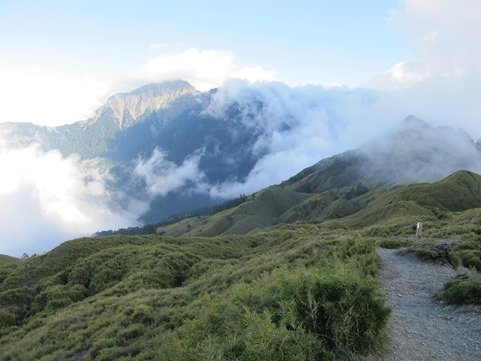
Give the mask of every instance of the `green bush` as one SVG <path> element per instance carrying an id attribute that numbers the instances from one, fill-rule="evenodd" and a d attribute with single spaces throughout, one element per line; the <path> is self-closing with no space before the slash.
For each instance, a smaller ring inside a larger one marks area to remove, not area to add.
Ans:
<path id="1" fill-rule="evenodd" d="M 248 235 L 205 238 L 166 238 L 157 236 L 125 237 L 97 240 L 103 247 L 90 240 L 70 242 L 45 255 L 19 262 L 7 271 L 6 279 L 0 286 L 0 310 L 10 312 L 4 318 L 9 326 L 15 320 L 14 327 L 6 326 L 0 332 L 0 360 L 74 359 L 78 358 L 102 360 L 168 360 L 231 359 L 328 360 L 372 351 L 385 340 L 385 326 L 389 314 L 379 293 L 379 284 L 375 281 L 379 268 L 379 259 L 375 253 L 375 241 L 343 229 L 326 229 L 322 225 L 304 224 L 280 225 L 271 230 L 254 232 Z"/>
<path id="2" fill-rule="evenodd" d="M 0 328 L 6 328 L 12 326 L 16 324 L 16 317 L 14 313 L 7 311 L 9 310 L 0 309 Z"/>
<path id="3" fill-rule="evenodd" d="M 459 257 L 460 258 L 463 265 L 468 268 L 473 267 L 477 269 L 477 270 L 481 270 L 481 251 L 475 250 L 462 250 L 464 251 L 459 251 L 455 252 Z"/>
<path id="4" fill-rule="evenodd" d="M 481 305 L 481 278 L 475 275 L 471 275 L 467 280 L 457 279 L 449 281 L 445 284 L 441 297 L 448 303 L 460 305 L 463 304 L 476 304 Z"/>
<path id="5" fill-rule="evenodd" d="M 457 253 L 458 252 L 451 252 L 447 254 L 448 261 L 454 269 L 457 269 L 462 263 L 461 259 Z"/>
<path id="6" fill-rule="evenodd" d="M 331 359 L 337 354 L 364 353 L 377 347 L 385 340 L 385 331 L 390 312 L 379 294 L 377 283 L 370 277 L 361 277 L 351 269 L 338 270 L 313 268 L 285 271 L 281 270 L 263 278 L 258 285 L 241 285 L 232 290 L 227 297 L 214 300 L 199 316 L 188 322 L 169 337 L 161 350 L 162 355 L 178 355 L 180 360 L 229 359 L 237 359 L 308 360 Z"/>
<path id="7" fill-rule="evenodd" d="M 454 243 L 453 248 L 455 250 L 477 250 L 480 248 L 479 243 L 471 239 L 472 240 L 469 240 L 463 239 L 459 241 Z"/>

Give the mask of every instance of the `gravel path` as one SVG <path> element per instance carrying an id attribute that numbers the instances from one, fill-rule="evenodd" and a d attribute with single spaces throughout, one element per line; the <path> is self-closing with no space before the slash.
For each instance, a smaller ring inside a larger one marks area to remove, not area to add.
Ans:
<path id="1" fill-rule="evenodd" d="M 381 282 L 388 301 L 392 308 L 392 317 L 390 327 L 390 343 L 387 348 L 384 357 L 374 357 L 373 360 L 413 360 L 481 360 L 481 313 L 479 307 L 467 307 L 457 308 L 450 306 L 444 306 L 434 299 L 434 294 L 442 289 L 445 282 L 457 274 L 451 267 L 421 261 L 413 256 L 401 254 L 395 250 L 390 250 L 379 248 L 378 253 L 382 259 Z"/>

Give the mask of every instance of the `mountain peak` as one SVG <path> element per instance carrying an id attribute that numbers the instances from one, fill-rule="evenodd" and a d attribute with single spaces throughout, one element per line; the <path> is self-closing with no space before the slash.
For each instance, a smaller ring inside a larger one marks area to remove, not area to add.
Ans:
<path id="1" fill-rule="evenodd" d="M 407 117 L 400 122 L 399 127 L 405 129 L 421 129 L 431 127 L 427 123 L 413 115 L 408 115 Z"/>
<path id="2" fill-rule="evenodd" d="M 166 81 L 159 83 L 155 83 L 144 85 L 128 93 L 118 93 L 110 97 L 104 105 L 97 110 L 96 118 L 98 118 L 106 111 L 110 111 L 118 123 L 120 128 L 122 129 L 134 123 L 134 121 L 148 111 L 153 111 L 166 108 L 175 100 L 183 96 L 197 94 L 198 92 L 191 84 L 183 80 L 176 80 L 172 81 Z"/>
<path id="3" fill-rule="evenodd" d="M 158 83 L 152 83 L 141 86 L 127 94 L 134 95 L 141 95 L 153 97 L 158 97 L 170 93 L 186 90 L 192 91 L 196 91 L 194 87 L 188 82 L 184 80 L 173 80 L 171 81 L 166 81 Z"/>

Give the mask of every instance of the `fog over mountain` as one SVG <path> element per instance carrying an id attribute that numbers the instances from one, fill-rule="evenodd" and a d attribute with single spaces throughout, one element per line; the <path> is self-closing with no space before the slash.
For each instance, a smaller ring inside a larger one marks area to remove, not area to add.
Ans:
<path id="1" fill-rule="evenodd" d="M 363 168 L 381 181 L 388 183 L 437 180 L 460 168 L 481 172 L 480 147 L 464 132 L 444 127 L 433 127 L 412 116 L 398 124 L 407 114 L 399 115 L 395 110 L 389 118 L 383 110 L 391 102 L 379 92 L 365 89 L 329 88 L 310 86 L 293 88 L 281 83 L 248 83 L 240 81 L 228 81 L 223 87 L 204 92 L 198 91 L 187 82 L 179 80 L 146 85 L 128 93 L 114 95 L 87 120 L 58 127 L 48 127 L 25 123 L 0 123 L 0 163 L 5 175 L 0 182 L 0 199 L 8 211 L 0 217 L 9 225 L 0 231 L 0 253 L 18 252 L 20 248 L 31 252 L 45 250 L 64 239 L 101 230 L 156 222 L 171 215 L 204 207 L 281 182 L 322 159 L 350 148 L 356 148 L 375 136 L 381 134 L 357 150 L 355 156 L 364 157 Z"/>

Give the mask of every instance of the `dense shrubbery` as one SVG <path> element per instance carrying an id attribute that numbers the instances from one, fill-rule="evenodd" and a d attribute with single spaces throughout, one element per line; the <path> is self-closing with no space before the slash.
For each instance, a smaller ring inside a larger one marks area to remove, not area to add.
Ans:
<path id="1" fill-rule="evenodd" d="M 280 270 L 265 276 L 255 285 L 242 284 L 232 289 L 226 297 L 214 300 L 200 316 L 185 324 L 168 337 L 160 353 L 167 359 L 174 355 L 180 360 L 236 359 L 305 360 L 334 359 L 335 355 L 366 352 L 381 344 L 384 339 L 389 312 L 378 292 L 378 288 L 374 279 L 368 276 L 361 277 L 354 269 L 340 264 L 329 269 L 315 267 L 308 269 L 301 268 L 295 271 Z"/>
<path id="2" fill-rule="evenodd" d="M 375 278 L 379 265 L 373 242 L 348 233 L 324 230 L 318 226 L 305 224 L 280 226 L 270 232 L 258 232 L 249 236 L 179 239 L 150 236 L 130 238 L 124 237 L 103 240 L 103 246 L 93 249 L 89 239 L 72 242 L 38 259 L 29 259 L 10 269 L 4 282 L 0 286 L 1 291 L 17 293 L 15 297 L 1 297 L 0 329 L 0 359 L 73 359 L 81 357 L 100 360 L 143 359 L 178 359 L 195 360 L 216 359 L 275 359 L 296 360 L 325 359 L 372 351 L 383 342 L 389 312 L 379 294 L 379 286 Z M 46 267 L 56 258 L 65 260 L 61 269 L 50 270 Z M 25 278 L 30 269 L 41 270 L 34 284 Z M 18 288 L 22 283 L 26 285 L 26 297 Z M 79 249 L 84 242 L 87 250 Z M 14 311 L 19 305 L 22 311 Z"/>

